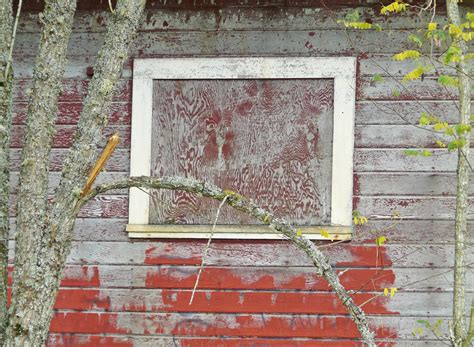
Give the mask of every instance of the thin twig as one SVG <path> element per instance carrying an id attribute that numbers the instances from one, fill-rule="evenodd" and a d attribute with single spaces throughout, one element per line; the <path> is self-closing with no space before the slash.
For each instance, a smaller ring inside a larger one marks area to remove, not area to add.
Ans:
<path id="1" fill-rule="evenodd" d="M 10 67 L 13 57 L 13 51 L 17 28 L 21 11 L 22 4 L 22 0 L 19 0 L 18 5 L 17 11 L 16 15 L 11 39 L 9 55 L 6 66 L 4 74 L 5 81 L 8 77 Z"/>
<path id="2" fill-rule="evenodd" d="M 109 7 L 109 8 L 112 14 L 115 14 L 115 11 L 113 7 L 112 2 L 111 0 L 108 1 Z"/>
<path id="3" fill-rule="evenodd" d="M 217 210 L 214 222 L 209 236 L 208 241 L 204 250 L 203 255 L 198 273 L 192 292 L 189 304 L 190 305 L 192 304 L 197 287 L 199 283 L 200 277 L 203 269 L 205 265 L 205 262 L 207 255 L 209 249 L 218 219 L 221 209 L 229 196 L 227 194 L 221 202 Z"/>

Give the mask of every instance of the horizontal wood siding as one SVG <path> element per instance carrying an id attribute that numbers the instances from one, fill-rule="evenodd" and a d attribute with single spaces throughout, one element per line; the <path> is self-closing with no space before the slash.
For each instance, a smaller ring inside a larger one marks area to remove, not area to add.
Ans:
<path id="1" fill-rule="evenodd" d="M 216 9 L 213 1 L 183 2 L 167 2 L 173 9 L 157 10 L 165 5 L 158 0 L 144 17 L 143 26 L 120 81 L 102 143 L 116 130 L 123 138 L 98 181 L 104 182 L 125 177 L 129 174 L 132 57 L 217 56 L 357 56 L 358 64 L 354 166 L 354 208 L 370 218 L 369 225 L 356 227 L 352 242 L 331 246 L 323 242 L 324 250 L 339 273 L 342 283 L 354 292 L 354 298 L 368 313 L 381 346 L 439 346 L 443 344 L 426 329 L 420 334 L 412 334 L 420 319 L 444 321 L 440 329 L 445 333 L 451 310 L 453 247 L 453 226 L 456 155 L 435 147 L 435 141 L 443 137 L 416 127 L 421 110 L 426 110 L 445 117 L 451 123 L 456 121 L 456 91 L 439 87 L 434 73 L 427 73 L 424 79 L 404 86 L 399 81 L 414 66 L 392 61 L 392 55 L 406 47 L 406 33 L 427 19 L 407 17 L 381 19 L 395 31 L 389 40 L 372 31 L 345 31 L 332 15 L 342 18 L 349 9 L 305 8 L 315 2 L 279 1 L 286 6 L 268 7 L 269 1 L 232 1 L 232 6 Z M 206 240 L 129 240 L 125 230 L 128 211 L 128 191 L 118 190 L 97 198 L 83 208 L 75 227 L 73 247 L 57 301 L 49 342 L 53 346 L 360 346 L 357 331 L 325 281 L 315 275 L 310 263 L 300 251 L 284 241 L 213 241 L 194 304 L 188 305 Z M 67 149 L 71 145 L 97 51 L 102 43 L 109 14 L 99 11 L 78 13 L 71 41 L 50 165 L 50 194 L 54 191 Z M 20 156 L 28 95 L 37 47 L 39 25 L 36 13 L 28 13 L 21 19 L 15 52 L 17 82 L 14 95 L 14 121 L 12 143 L 12 207 L 16 197 Z M 420 146 L 433 147 L 433 157 L 407 157 L 403 150 Z M 468 273 L 468 303 L 473 295 L 474 276 Z M 382 234 L 388 238 L 387 245 L 378 248 L 373 240 Z M 399 288 L 393 298 L 383 296 L 383 289 Z M 474 213 L 471 207 L 468 228 L 474 229 Z M 474 266 L 474 252 L 468 252 L 468 267 Z M 474 207 L 474 186 L 470 185 L 470 206 Z M 374 74 L 384 75 L 384 82 L 374 83 Z M 374 9 L 363 7 L 364 16 L 373 15 Z M 364 51 L 352 47 L 347 35 Z M 474 235 L 469 235 L 469 248 L 474 244 Z M 90 3 L 84 9 L 96 7 Z"/>

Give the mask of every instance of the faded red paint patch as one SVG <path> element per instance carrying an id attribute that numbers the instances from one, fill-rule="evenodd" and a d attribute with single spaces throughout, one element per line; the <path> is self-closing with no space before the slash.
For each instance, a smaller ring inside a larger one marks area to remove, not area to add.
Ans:
<path id="1" fill-rule="evenodd" d="M 133 342 L 127 337 L 114 337 L 92 336 L 82 336 L 60 335 L 50 335 L 48 341 L 47 346 L 70 346 L 93 347 L 98 346 L 121 347 L 133 347 Z"/>
<path id="2" fill-rule="evenodd" d="M 180 341 L 182 347 L 253 347 L 257 346 L 286 347 L 290 346 L 297 347 L 358 347 L 363 345 L 360 342 L 354 341 L 342 341 L 344 340 L 331 341 L 303 340 L 305 341 L 297 340 L 254 339 L 230 339 L 185 339 Z"/>
<path id="3" fill-rule="evenodd" d="M 282 290 L 307 290 L 330 291 L 331 289 L 324 279 L 311 272 L 307 273 L 296 272 L 294 275 L 289 268 L 282 273 L 258 268 L 249 268 L 243 273 L 241 269 L 207 267 L 201 274 L 199 285 L 200 289 L 234 289 L 257 290 L 271 289 Z M 345 269 L 339 270 L 341 283 L 348 289 L 355 290 L 380 290 L 394 283 L 395 277 L 392 270 L 386 269 Z M 150 270 L 146 273 L 145 288 L 175 288 L 191 289 L 194 285 L 198 269 L 185 269 L 178 267 L 167 267 Z"/>
<path id="4" fill-rule="evenodd" d="M 374 245 L 373 246 L 361 245 L 351 245 L 343 248 L 350 253 L 349 260 L 338 261 L 335 266 L 342 267 L 372 267 L 379 268 L 392 265 L 392 263 L 388 255 L 386 247 L 382 246 L 378 247 Z"/>
<path id="5" fill-rule="evenodd" d="M 81 289 L 61 289 L 58 293 L 56 300 L 55 309 L 87 310 L 95 310 L 99 309 L 104 310 L 108 310 L 110 307 L 110 299 L 106 296 L 101 296 L 101 290 Z"/>
<path id="6" fill-rule="evenodd" d="M 359 333 L 355 325 L 350 318 L 345 317 L 302 316 L 298 315 L 282 317 L 274 316 L 270 317 L 251 315 L 237 315 L 233 324 L 226 324 L 210 325 L 190 319 L 189 323 L 182 322 L 173 329 L 172 333 L 178 335 L 219 336 L 260 336 L 286 337 L 323 338 L 359 338 Z M 376 337 L 380 338 L 396 336 L 396 332 L 392 329 L 388 327 L 374 327 Z"/>
<path id="7" fill-rule="evenodd" d="M 99 270 L 97 266 L 82 266 L 81 268 L 75 267 L 67 267 L 64 272 L 64 276 L 60 286 L 67 287 L 99 287 L 100 283 Z"/>
<path id="8" fill-rule="evenodd" d="M 192 265 L 196 265 L 200 264 L 202 259 L 200 255 L 198 256 L 184 257 L 177 255 L 170 255 L 172 254 L 171 250 L 167 252 L 168 251 L 162 251 L 162 249 L 157 247 L 149 247 L 145 252 L 145 258 L 144 263 L 148 265 L 158 265 L 175 264 Z"/>
<path id="9" fill-rule="evenodd" d="M 66 313 L 62 312 L 60 313 L 56 313 L 53 318 L 50 327 L 50 333 L 107 333 L 126 334 L 132 332 L 127 328 L 119 327 L 117 323 L 118 317 L 117 313 L 94 313 L 72 312 L 68 312 Z"/>
<path id="10" fill-rule="evenodd" d="M 187 312 L 191 311 L 195 312 L 246 313 L 275 313 L 318 314 L 345 314 L 348 312 L 334 293 L 268 292 L 197 292 L 194 297 L 193 303 L 189 305 L 191 291 L 170 291 L 166 290 L 162 292 L 163 307 L 156 307 L 157 311 L 176 312 Z M 365 303 L 364 310 L 369 314 L 384 314 L 395 313 L 385 309 L 385 303 L 389 298 L 370 293 L 352 295 L 355 301 L 358 305 Z"/>

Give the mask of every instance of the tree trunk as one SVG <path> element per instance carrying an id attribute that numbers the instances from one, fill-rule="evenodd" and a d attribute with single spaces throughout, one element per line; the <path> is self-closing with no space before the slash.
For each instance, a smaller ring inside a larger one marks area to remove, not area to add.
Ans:
<path id="1" fill-rule="evenodd" d="M 7 318 L 7 274 L 8 252 L 9 218 L 9 192 L 10 188 L 9 173 L 9 160 L 10 136 L 12 113 L 12 97 L 13 77 L 10 53 L 12 27 L 12 5 L 11 0 L 0 0 L 0 344 L 3 340 L 3 334 L 5 330 Z"/>
<path id="2" fill-rule="evenodd" d="M 4 345 L 9 346 L 41 346 L 47 335 L 47 327 L 41 326 L 45 323 L 44 314 L 37 303 L 41 301 L 40 293 L 43 285 L 39 270 L 44 266 L 44 260 L 38 257 L 41 245 L 41 235 L 46 225 L 47 196 L 49 156 L 58 108 L 57 104 L 62 84 L 62 79 L 66 61 L 66 53 L 72 26 L 76 4 L 76 0 L 46 0 L 45 8 L 40 17 L 43 26 L 39 46 L 27 115 L 25 142 L 22 153 L 17 211 L 17 226 L 14 273 L 12 291 L 12 299 Z"/>
<path id="3" fill-rule="evenodd" d="M 102 139 L 101 133 L 107 121 L 107 112 L 131 44 L 136 33 L 145 5 L 145 0 L 120 0 L 117 4 L 113 19 L 109 26 L 104 45 L 99 53 L 98 59 L 78 126 L 76 138 L 64 167 L 61 182 L 56 192 L 52 206 L 47 206 L 45 180 L 36 185 L 21 176 L 22 205 L 19 203 L 18 212 L 22 217 L 17 228 L 22 233 L 21 242 L 17 244 L 19 271 L 15 260 L 14 295 L 12 303 L 12 311 L 5 346 L 41 346 L 45 344 L 52 315 L 52 311 L 66 259 L 69 253 L 72 230 L 77 213 L 76 207 L 81 188 L 94 161 L 97 144 Z M 45 150 L 31 151 L 31 143 L 45 143 L 49 153 L 52 132 L 55 112 L 50 112 L 51 117 L 41 114 L 28 120 L 27 140 L 25 146 L 25 158 L 22 162 L 22 171 L 25 163 L 34 167 L 49 163 Z M 74 9 L 71 3 L 69 15 L 57 13 L 51 16 L 51 22 L 62 20 L 68 28 L 59 28 L 58 32 L 66 31 L 54 40 L 69 37 Z M 43 128 L 45 135 L 39 140 L 34 138 L 28 141 L 28 133 Z M 32 178 L 47 176 L 47 165 L 31 174 Z M 33 105 L 36 99 L 45 99 L 40 90 L 33 88 Z M 55 111 L 57 107 L 57 99 L 49 98 L 45 103 Z M 37 62 L 37 66 L 44 70 L 44 62 Z M 46 68 L 54 68 L 58 63 L 53 63 Z M 47 72 L 43 76 L 50 76 L 52 72 Z M 43 30 L 52 30 L 45 25 Z M 25 223 L 35 218 L 34 223 Z M 64 50 L 68 46 L 65 40 Z M 51 87 L 44 85 L 45 90 Z M 31 198 L 25 197 L 27 192 Z M 47 92 L 46 98 L 52 93 Z M 48 40 L 50 36 L 40 41 Z"/>
<path id="4" fill-rule="evenodd" d="M 453 300 L 453 343 L 456 347 L 462 345 L 466 338 L 465 315 L 465 284 L 466 280 L 465 261 L 466 237 L 467 225 L 468 195 L 470 166 L 468 161 L 470 148 L 470 132 L 464 132 L 459 136 L 461 145 L 458 149 L 457 178 L 456 212 L 455 217 L 455 254 Z M 459 82 L 459 103 L 460 115 L 459 124 L 467 126 L 470 126 L 470 98 L 471 90 L 469 74 L 465 61 L 461 60 L 456 65 Z M 447 9 L 449 22 L 457 26 L 461 25 L 458 4 L 457 0 L 447 0 Z M 458 43 L 463 56 L 469 51 L 465 41 L 461 40 Z"/>
<path id="5" fill-rule="evenodd" d="M 309 257 L 315 266 L 317 274 L 325 278 L 349 313 L 351 318 L 356 325 L 362 337 L 364 344 L 371 347 L 375 347 L 374 335 L 369 326 L 365 315 L 362 309 L 357 306 L 347 291 L 340 282 L 338 276 L 335 272 L 325 256 L 316 245 L 305 237 L 297 234 L 296 229 L 283 219 L 274 217 L 271 213 L 261 208 L 251 200 L 244 197 L 234 192 L 223 190 L 209 183 L 188 178 L 176 177 L 133 177 L 116 183 L 105 184 L 98 186 L 94 189 L 77 204 L 77 211 L 89 200 L 95 196 L 112 189 L 121 189 L 133 187 L 139 187 L 153 189 L 164 189 L 181 190 L 196 193 L 200 195 L 222 201 L 227 195 L 226 203 L 236 209 L 254 217 L 286 237 Z"/>

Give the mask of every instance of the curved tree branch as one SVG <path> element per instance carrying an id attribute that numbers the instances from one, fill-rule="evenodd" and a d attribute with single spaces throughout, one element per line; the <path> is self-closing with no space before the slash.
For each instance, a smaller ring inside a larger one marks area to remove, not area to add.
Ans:
<path id="1" fill-rule="evenodd" d="M 120 189 L 132 187 L 137 187 L 153 189 L 162 189 L 179 190 L 196 193 L 203 196 L 221 201 L 225 199 L 226 204 L 255 218 L 282 234 L 286 237 L 309 257 L 316 268 L 317 274 L 325 278 L 346 308 L 357 327 L 365 344 L 369 346 L 376 346 L 374 340 L 374 334 L 369 327 L 365 314 L 361 308 L 357 306 L 345 288 L 341 284 L 337 275 L 329 263 L 326 257 L 313 242 L 301 235 L 298 235 L 295 228 L 282 218 L 277 218 L 271 213 L 260 207 L 251 200 L 235 192 L 224 190 L 216 186 L 209 183 L 193 179 L 173 176 L 174 177 L 134 177 L 113 183 L 99 185 L 93 189 L 76 204 L 76 212 L 89 200 L 97 195 L 113 189 Z"/>

